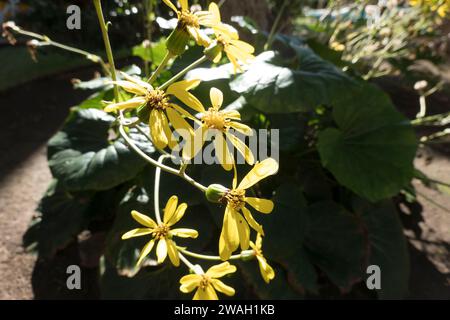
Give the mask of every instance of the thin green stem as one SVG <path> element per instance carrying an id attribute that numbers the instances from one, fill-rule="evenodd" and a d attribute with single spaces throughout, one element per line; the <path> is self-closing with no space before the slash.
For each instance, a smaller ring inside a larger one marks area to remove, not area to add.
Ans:
<path id="1" fill-rule="evenodd" d="M 180 177 L 185 180 L 189 183 L 203 192 L 206 192 L 207 188 L 203 185 L 193 179 L 184 172 L 165 165 L 159 163 L 155 160 L 149 156 L 136 146 L 134 142 L 127 134 L 124 128 L 124 124 L 122 122 L 119 127 L 119 133 L 121 136 L 133 150 L 135 152 L 145 160 L 153 166 L 161 168 L 161 170 Z"/>
<path id="2" fill-rule="evenodd" d="M 156 167 L 155 175 L 154 188 L 154 207 L 156 219 L 158 224 L 161 224 L 162 222 L 160 211 L 159 200 L 160 179 L 161 173 L 161 167 L 157 166 L 159 167 Z M 161 155 L 158 160 L 158 162 L 161 166 L 163 163 L 164 159 L 168 157 L 167 155 Z"/>
<path id="3" fill-rule="evenodd" d="M 179 252 L 178 253 L 179 257 L 181 261 L 185 264 L 186 264 L 187 267 L 194 272 L 194 273 L 200 275 L 205 273 L 199 265 L 193 265 L 184 255 Z"/>
<path id="4" fill-rule="evenodd" d="M 163 90 L 173 83 L 185 74 L 192 69 L 196 67 L 207 60 L 207 56 L 203 56 L 197 60 L 182 70 L 177 74 L 170 79 L 162 85 L 158 88 L 162 90 Z"/>
<path id="5" fill-rule="evenodd" d="M 163 60 L 152 75 L 148 80 L 149 83 L 151 84 L 155 81 L 158 76 L 164 69 L 168 63 L 171 58 L 174 57 L 170 52 L 167 52 Z"/>
<path id="6" fill-rule="evenodd" d="M 284 11 L 288 3 L 288 0 L 284 0 L 279 12 L 278 13 L 273 25 L 269 34 L 268 39 L 265 45 L 264 46 L 264 50 L 266 50 L 271 46 L 273 41 L 279 24 Z"/>
<path id="7" fill-rule="evenodd" d="M 108 33 L 107 26 L 104 18 L 102 9 L 101 4 L 101 0 L 93 0 L 96 11 L 98 18 L 104 41 L 105 48 L 107 56 L 111 71 L 111 77 L 114 82 L 117 81 L 116 70 L 111 46 Z M 119 102 L 119 89 L 116 83 L 114 85 L 114 92 L 115 102 Z"/>
<path id="8" fill-rule="evenodd" d="M 25 30 L 18 26 L 13 26 L 15 27 L 10 29 L 18 34 L 27 36 L 39 40 L 46 45 L 49 45 L 55 47 L 74 53 L 82 55 L 92 62 L 100 64 L 105 72 L 109 75 L 109 71 L 104 61 L 101 57 L 97 55 L 78 48 L 72 47 L 58 42 L 53 40 L 47 36 L 39 34 L 29 31 Z"/>
<path id="9" fill-rule="evenodd" d="M 177 249 L 186 255 L 192 257 L 199 259 L 205 260 L 216 261 L 220 261 L 222 260 L 220 256 L 206 255 L 195 253 L 187 250 L 181 247 L 177 247 Z M 233 255 L 228 259 L 235 260 L 242 259 L 243 257 L 247 257 L 251 256 L 255 254 L 253 250 L 245 250 L 240 253 L 240 254 Z"/>

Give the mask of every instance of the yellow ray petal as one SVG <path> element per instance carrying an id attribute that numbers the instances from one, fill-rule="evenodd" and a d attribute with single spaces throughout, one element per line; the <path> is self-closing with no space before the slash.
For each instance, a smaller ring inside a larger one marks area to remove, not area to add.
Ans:
<path id="1" fill-rule="evenodd" d="M 211 12 L 207 11 L 198 11 L 193 14 L 198 18 L 198 21 L 201 26 L 212 27 L 219 23 L 216 18 Z"/>
<path id="2" fill-rule="evenodd" d="M 115 84 L 119 86 L 128 92 L 140 95 L 146 95 L 148 92 L 149 91 L 145 88 L 134 83 L 129 81 L 124 81 L 120 80 L 118 81 L 112 81 L 109 83 L 114 84 Z"/>
<path id="3" fill-rule="evenodd" d="M 196 156 L 197 154 L 202 148 L 206 138 L 207 130 L 204 126 L 201 126 L 195 130 L 193 134 L 193 135 L 188 136 L 188 139 L 185 139 L 186 141 L 185 145 L 184 145 L 182 154 L 183 158 L 189 160 Z"/>
<path id="4" fill-rule="evenodd" d="M 253 208 L 262 213 L 267 213 L 265 214 L 272 212 L 273 208 L 274 208 L 274 204 L 271 200 L 253 197 L 247 197 L 246 196 L 245 201 L 246 202 L 252 206 Z"/>
<path id="5" fill-rule="evenodd" d="M 195 274 L 184 275 L 180 280 L 180 285 L 181 283 L 180 290 L 181 292 L 186 293 L 192 292 L 196 287 L 198 287 L 202 278 L 199 275 Z"/>
<path id="6" fill-rule="evenodd" d="M 250 230 L 248 224 L 241 215 L 237 212 L 236 213 L 238 230 L 239 234 L 239 238 L 240 244 L 242 250 L 247 250 L 249 246 Z"/>
<path id="7" fill-rule="evenodd" d="M 251 227 L 256 231 L 262 235 L 264 235 L 264 232 L 262 226 L 256 222 L 251 213 L 247 208 L 243 207 L 242 210 L 243 213 L 245 218 Z"/>
<path id="8" fill-rule="evenodd" d="M 223 115 L 227 118 L 235 120 L 241 120 L 241 116 L 239 112 L 240 111 L 234 110 L 231 110 L 227 111 L 222 111 Z"/>
<path id="9" fill-rule="evenodd" d="M 219 110 L 221 107 L 223 103 L 223 93 L 218 89 L 214 87 L 213 86 L 210 90 L 210 98 L 212 105 L 214 109 Z"/>
<path id="10" fill-rule="evenodd" d="M 253 134 L 253 130 L 248 126 L 244 124 L 234 121 L 230 121 L 228 124 L 230 127 L 243 134 L 248 136 L 252 136 Z"/>
<path id="11" fill-rule="evenodd" d="M 180 265 L 180 261 L 178 253 L 178 251 L 175 244 L 172 240 L 168 239 L 166 241 L 167 246 L 167 250 L 169 258 L 174 266 L 178 267 Z"/>
<path id="12" fill-rule="evenodd" d="M 218 23 L 221 21 L 221 16 L 219 8 L 217 4 L 213 2 L 212 1 L 209 5 L 208 9 L 210 13 L 211 13 L 213 17 L 217 24 Z"/>
<path id="13" fill-rule="evenodd" d="M 110 112 L 118 110 L 131 109 L 133 109 L 141 106 L 145 104 L 146 103 L 146 99 L 144 97 L 138 96 L 125 101 L 116 103 L 108 104 L 104 109 L 105 112 Z"/>
<path id="14" fill-rule="evenodd" d="M 189 11 L 188 0 L 179 0 L 181 7 L 183 11 Z"/>
<path id="15" fill-rule="evenodd" d="M 140 255 L 136 265 L 139 266 L 140 266 L 144 259 L 151 251 L 154 245 L 155 241 L 153 239 L 147 243 L 143 248 L 140 253 Z"/>
<path id="16" fill-rule="evenodd" d="M 232 296 L 236 293 L 235 292 L 234 288 L 230 287 L 231 286 L 226 285 L 221 281 L 217 279 L 213 279 L 212 278 L 211 283 L 216 290 L 223 293 L 228 296 Z"/>
<path id="17" fill-rule="evenodd" d="M 214 289 L 211 285 L 209 285 L 204 289 L 198 288 L 193 298 L 193 300 L 218 300 L 217 294 L 216 293 Z"/>
<path id="18" fill-rule="evenodd" d="M 177 208 L 174 214 L 168 221 L 168 225 L 171 226 L 177 223 L 184 215 L 187 208 L 187 204 L 185 203 L 181 203 Z"/>
<path id="19" fill-rule="evenodd" d="M 188 138 L 193 134 L 193 130 L 192 128 L 187 121 L 183 118 L 181 116 L 178 112 L 171 108 L 167 108 L 166 112 L 170 121 L 172 125 L 175 129 L 184 139 Z"/>
<path id="20" fill-rule="evenodd" d="M 167 145 L 168 144 L 168 140 L 165 134 L 164 128 L 163 127 L 166 122 L 167 124 L 167 119 L 164 119 L 165 116 L 162 111 L 156 110 L 158 109 L 153 109 L 150 114 L 150 119 L 149 123 L 151 138 L 152 136 L 152 140 L 156 147 L 160 149 L 164 149 Z"/>
<path id="21" fill-rule="evenodd" d="M 156 251 L 157 257 L 157 261 L 159 264 L 163 262 L 164 262 L 167 256 L 167 244 L 166 239 L 162 238 L 163 239 L 160 239 L 157 245 Z"/>
<path id="22" fill-rule="evenodd" d="M 278 165 L 277 161 L 272 158 L 268 158 L 258 163 L 257 163 L 243 179 L 238 186 L 238 189 L 247 189 L 268 176 L 275 174 L 278 170 Z"/>
<path id="23" fill-rule="evenodd" d="M 233 157 L 230 152 L 226 141 L 224 138 L 222 131 L 218 131 L 215 136 L 214 142 L 215 154 L 223 168 L 228 171 L 232 169 L 234 164 Z"/>
<path id="24" fill-rule="evenodd" d="M 167 202 L 164 211 L 163 221 L 166 225 L 172 219 L 176 211 L 178 203 L 178 198 L 176 195 L 172 195 Z"/>
<path id="25" fill-rule="evenodd" d="M 162 122 L 162 128 L 166 137 L 168 141 L 168 146 L 172 149 L 174 149 L 178 144 L 178 142 L 171 129 L 168 121 L 166 115 L 162 114 L 162 118 L 161 116 Z"/>
<path id="26" fill-rule="evenodd" d="M 174 109 L 181 115 L 196 122 L 200 124 L 202 122 L 194 116 L 188 112 L 183 108 L 178 105 L 172 103 L 172 104 L 169 105 Z"/>
<path id="27" fill-rule="evenodd" d="M 227 137 L 238 151 L 240 152 L 246 161 L 249 165 L 253 165 L 254 163 L 254 157 L 251 151 L 244 142 L 243 143 L 240 139 L 233 135 L 229 133 L 226 134 Z"/>
<path id="28" fill-rule="evenodd" d="M 223 225 L 223 228 L 225 232 L 225 239 L 227 242 L 228 248 L 232 253 L 236 250 L 239 245 L 239 235 L 236 216 L 235 211 L 228 206 L 227 206 L 225 210 Z"/>
<path id="29" fill-rule="evenodd" d="M 247 64 L 253 60 L 254 58 L 254 56 L 250 53 L 239 49 L 233 45 L 229 45 L 227 48 L 227 52 L 228 52 L 234 57 L 242 63 Z"/>
<path id="30" fill-rule="evenodd" d="M 144 236 L 142 235 L 147 235 L 153 232 L 153 229 L 147 228 L 138 228 L 131 230 L 122 235 L 121 239 L 124 240 L 135 237 Z"/>
<path id="31" fill-rule="evenodd" d="M 228 262 L 223 262 L 223 263 L 210 267 L 205 274 L 212 278 L 220 278 L 228 274 L 236 272 L 236 267 Z"/>
<path id="32" fill-rule="evenodd" d="M 122 72 L 120 72 L 121 76 L 127 80 L 128 81 L 132 82 L 141 87 L 147 89 L 145 90 L 149 91 L 153 90 L 153 87 L 148 83 L 144 81 L 143 81 L 137 77 L 135 77 L 131 76 L 126 73 Z"/>
<path id="33" fill-rule="evenodd" d="M 155 228 L 157 225 L 155 221 L 149 217 L 138 212 L 139 211 L 133 210 L 131 213 L 132 217 L 139 223 L 150 228 Z"/>
<path id="34" fill-rule="evenodd" d="M 234 56 L 226 49 L 225 50 L 226 54 L 231 63 L 232 63 L 234 72 L 235 74 L 239 71 L 240 73 L 243 69 L 242 68 Z"/>
<path id="35" fill-rule="evenodd" d="M 178 13 L 178 10 L 174 4 L 169 0 L 163 0 L 165 4 L 171 8 L 175 13 Z"/>
<path id="36" fill-rule="evenodd" d="M 192 94 L 187 91 L 194 88 L 202 81 L 195 79 L 191 80 L 183 80 L 170 85 L 166 91 L 167 94 L 173 95 L 185 104 L 191 108 L 199 112 L 206 112 L 201 102 Z"/>
<path id="37" fill-rule="evenodd" d="M 267 262 L 265 258 L 260 256 L 257 256 L 258 262 L 259 262 L 260 272 L 263 279 L 266 283 L 268 283 L 275 278 L 275 273 L 273 269 Z"/>
<path id="38" fill-rule="evenodd" d="M 233 39 L 232 41 L 231 39 L 231 44 L 239 50 L 239 51 L 244 52 L 250 54 L 254 53 L 255 50 L 253 46 L 243 41 L 235 39 Z"/>
<path id="39" fill-rule="evenodd" d="M 232 252 L 230 250 L 228 245 L 228 241 L 226 238 L 226 236 L 224 228 L 222 228 L 221 234 L 219 240 L 219 255 L 222 261 L 228 260 L 231 255 Z"/>
<path id="40" fill-rule="evenodd" d="M 198 233 L 196 230 L 185 228 L 177 228 L 170 231 L 170 233 L 174 236 L 180 237 L 183 238 L 196 238 L 198 237 Z"/>
<path id="41" fill-rule="evenodd" d="M 262 235 L 259 233 L 258 232 L 255 244 L 257 248 L 261 249 L 262 247 Z"/>

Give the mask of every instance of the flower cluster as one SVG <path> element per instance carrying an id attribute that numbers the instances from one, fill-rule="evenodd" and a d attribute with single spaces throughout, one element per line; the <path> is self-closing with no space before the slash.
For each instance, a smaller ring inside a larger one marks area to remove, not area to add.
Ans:
<path id="1" fill-rule="evenodd" d="M 262 239 L 265 230 L 255 219 L 249 209 L 251 207 L 260 213 L 267 214 L 273 210 L 275 204 L 270 200 L 251 196 L 249 190 L 261 180 L 278 172 L 278 163 L 270 158 L 255 163 L 255 158 L 248 146 L 236 135 L 251 136 L 254 130 L 241 122 L 241 117 L 239 111 L 222 109 L 224 98 L 222 92 L 216 88 L 210 88 L 210 103 L 204 106 L 190 91 L 200 85 L 200 80 L 196 79 L 176 81 L 184 74 L 178 74 L 166 83 L 155 87 L 152 82 L 157 78 L 157 73 L 163 66 L 159 66 L 152 77 L 147 81 L 121 73 L 120 79 L 110 82 L 132 96 L 127 100 L 108 103 L 104 110 L 108 112 L 115 112 L 123 120 L 126 115 L 134 115 L 149 126 L 149 138 L 155 147 L 162 152 L 165 148 L 181 150 L 184 166 L 202 150 L 208 137 L 212 136 L 215 155 L 223 168 L 228 171 L 234 170 L 234 177 L 230 188 L 215 184 L 205 187 L 200 187 L 208 200 L 224 206 L 223 224 L 218 244 L 218 256 L 207 256 L 191 252 L 177 245 L 176 238 L 197 238 L 198 232 L 192 229 L 173 227 L 185 214 L 188 206 L 184 203 L 178 204 L 178 197 L 174 195 L 168 200 L 161 219 L 157 202 L 155 202 L 155 212 L 156 220 L 136 211 L 131 212 L 132 217 L 142 226 L 122 234 L 122 239 L 144 236 L 149 239 L 141 251 L 136 266 L 140 266 L 156 245 L 156 259 L 158 264 L 164 263 L 167 257 L 177 268 L 182 260 L 193 273 L 182 277 L 180 281 L 180 292 L 187 293 L 197 289 L 193 299 L 218 299 L 217 291 L 229 296 L 233 296 L 236 291 L 218 279 L 236 271 L 236 267 L 227 260 L 254 257 L 258 262 L 263 280 L 268 283 L 276 274 L 262 254 Z M 178 24 L 166 41 L 167 58 L 175 58 L 185 51 L 189 39 L 193 39 L 199 45 L 204 47 L 204 59 L 218 63 L 222 58 L 223 53 L 227 56 L 235 72 L 243 70 L 242 65 L 250 62 L 253 58 L 254 47 L 240 40 L 238 33 L 233 27 L 222 22 L 218 6 L 214 3 L 209 4 L 208 11 L 194 11 L 188 5 L 187 0 L 180 0 L 179 7 L 169 0 L 163 2 L 177 14 Z M 230 143 L 252 168 L 238 184 L 236 162 L 233 154 L 229 148 Z M 205 273 L 199 265 L 192 265 L 185 256 L 210 260 L 225 261 L 209 268 Z M 210 29 L 211 38 L 207 36 L 202 27 Z M 256 233 L 255 242 L 250 241 L 252 230 Z M 186 177 L 180 168 L 179 176 Z M 175 138 L 174 131 L 182 138 Z M 156 190 L 159 186 L 159 180 L 155 185 Z"/>

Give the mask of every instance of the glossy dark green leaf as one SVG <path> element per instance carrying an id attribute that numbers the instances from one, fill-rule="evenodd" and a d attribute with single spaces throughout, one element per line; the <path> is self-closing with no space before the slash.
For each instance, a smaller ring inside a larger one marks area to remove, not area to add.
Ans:
<path id="1" fill-rule="evenodd" d="M 72 193 L 65 190 L 58 181 L 53 180 L 43 198 L 42 198 L 38 207 L 39 214 L 33 218 L 31 225 L 25 234 L 23 240 L 25 248 L 36 249 L 41 257 L 49 257 L 55 254 L 59 250 L 63 248 L 76 238 L 77 235 L 87 226 L 89 219 L 87 215 L 89 206 L 93 196 L 93 192 Z"/>
<path id="2" fill-rule="evenodd" d="M 323 165 L 332 172 L 338 182 L 347 187 L 359 195 L 371 201 L 377 201 L 394 195 L 407 185 L 413 176 L 413 160 L 416 152 L 417 144 L 416 138 L 412 128 L 404 117 L 396 111 L 386 95 L 374 87 L 362 84 L 359 89 L 348 95 L 343 95 L 334 102 L 333 115 L 338 128 L 327 128 L 319 134 L 318 148 Z"/>
<path id="3" fill-rule="evenodd" d="M 361 217 L 367 231 L 367 235 L 370 247 L 369 254 L 368 265 L 375 265 L 380 268 L 381 276 L 381 289 L 376 292 L 380 299 L 401 299 L 406 297 L 408 290 L 410 270 L 407 244 L 398 212 L 392 202 L 387 201 L 374 205 L 360 200 L 354 202 L 354 209 Z"/>
<path id="4" fill-rule="evenodd" d="M 250 65 L 249 69 L 230 84 L 231 89 L 244 96 L 252 106 L 265 113 L 287 113 L 309 111 L 321 104 L 331 105 L 334 98 L 342 94 L 353 81 L 329 62 L 324 61 L 306 47 L 291 44 L 295 48 L 296 56 L 290 66 L 284 66 L 276 64 L 277 57 L 274 52 L 265 52 L 258 56 L 255 62 Z"/>
<path id="5" fill-rule="evenodd" d="M 303 243 L 312 262 L 325 272 L 332 282 L 343 289 L 349 289 L 355 282 L 360 281 L 364 271 L 363 266 L 365 254 L 365 246 L 363 234 L 358 220 L 352 215 L 336 203 L 329 201 L 314 204 L 308 208 L 307 212 L 309 224 L 306 237 Z"/>
<path id="6" fill-rule="evenodd" d="M 115 118 L 98 109 L 73 109 L 64 126 L 48 143 L 48 150 L 49 166 L 54 177 L 60 180 L 68 190 L 105 190 L 131 179 L 147 164 L 128 147 L 122 139 L 112 136 L 113 132 L 111 128 Z M 144 136 L 138 133 L 136 129 L 130 129 L 130 136 L 137 140 L 137 145 L 147 153 L 152 153 L 154 149 Z"/>

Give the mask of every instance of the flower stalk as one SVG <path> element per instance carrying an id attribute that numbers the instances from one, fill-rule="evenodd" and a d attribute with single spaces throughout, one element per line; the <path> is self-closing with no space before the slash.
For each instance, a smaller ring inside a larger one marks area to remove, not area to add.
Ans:
<path id="1" fill-rule="evenodd" d="M 113 81 L 117 81 L 116 71 L 113 54 L 110 42 L 106 23 L 104 18 L 102 9 L 101 4 L 101 0 L 93 0 L 100 26 L 103 38 L 109 65 L 110 65 L 111 77 Z M 118 85 L 114 83 L 114 92 L 115 102 L 119 102 L 119 92 Z"/>

